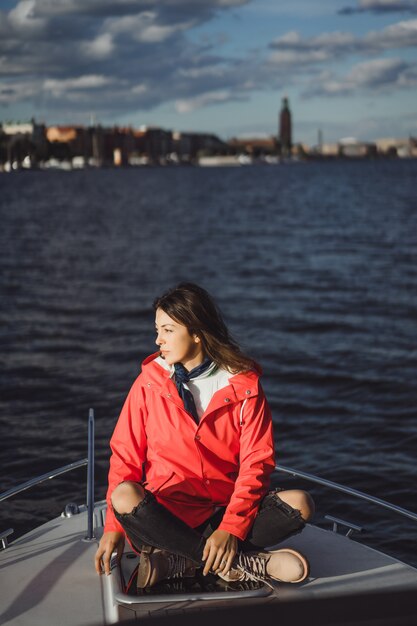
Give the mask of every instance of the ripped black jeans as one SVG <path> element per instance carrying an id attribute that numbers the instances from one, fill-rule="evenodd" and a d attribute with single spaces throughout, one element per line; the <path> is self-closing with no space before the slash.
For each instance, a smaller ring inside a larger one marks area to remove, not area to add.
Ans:
<path id="1" fill-rule="evenodd" d="M 135 550 L 140 553 L 141 546 L 145 544 L 170 551 L 190 559 L 200 566 L 206 539 L 219 527 L 226 508 L 220 508 L 207 520 L 195 529 L 190 527 L 160 504 L 152 493 L 145 489 L 145 499 L 128 514 L 120 514 L 114 509 L 115 516 L 121 525 Z M 291 536 L 300 532 L 304 528 L 305 523 L 299 511 L 294 509 L 280 498 L 278 494 L 280 488 L 268 493 L 262 500 L 256 517 L 246 539 L 238 542 L 238 550 L 245 551 L 258 551 L 274 545 Z"/>

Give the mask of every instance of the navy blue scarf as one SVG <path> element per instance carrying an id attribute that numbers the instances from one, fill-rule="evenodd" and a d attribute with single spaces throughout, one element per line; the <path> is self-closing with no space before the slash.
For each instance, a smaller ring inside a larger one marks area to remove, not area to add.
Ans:
<path id="1" fill-rule="evenodd" d="M 192 392 L 184 387 L 184 383 L 188 383 L 192 379 L 197 377 L 206 371 L 211 366 L 212 362 L 210 359 L 206 358 L 200 365 L 189 371 L 179 362 L 174 364 L 175 374 L 175 383 L 179 394 L 183 401 L 185 409 L 192 415 L 198 424 L 199 420 Z"/>

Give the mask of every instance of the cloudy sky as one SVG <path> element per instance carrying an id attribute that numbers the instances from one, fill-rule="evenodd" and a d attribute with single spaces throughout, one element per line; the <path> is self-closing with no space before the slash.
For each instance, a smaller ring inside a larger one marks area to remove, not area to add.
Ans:
<path id="1" fill-rule="evenodd" d="M 315 144 L 320 128 L 325 142 L 349 136 L 370 140 L 380 137 L 417 137 L 417 0 L 8 0 L 0 3 L 0 121 L 35 118 L 48 124 L 67 123 L 89 124 L 92 119 L 104 125 L 157 125 L 170 129 L 214 132 L 224 139 L 235 136 L 276 135 L 278 114 L 283 96 L 290 98 L 295 140 Z"/>

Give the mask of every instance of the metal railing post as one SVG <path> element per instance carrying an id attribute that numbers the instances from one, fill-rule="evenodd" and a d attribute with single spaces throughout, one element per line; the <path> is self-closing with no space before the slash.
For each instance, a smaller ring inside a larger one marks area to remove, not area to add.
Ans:
<path id="1" fill-rule="evenodd" d="M 95 540 L 94 529 L 94 411 L 91 407 L 89 410 L 88 425 L 88 455 L 87 478 L 87 510 L 88 524 L 86 540 Z"/>

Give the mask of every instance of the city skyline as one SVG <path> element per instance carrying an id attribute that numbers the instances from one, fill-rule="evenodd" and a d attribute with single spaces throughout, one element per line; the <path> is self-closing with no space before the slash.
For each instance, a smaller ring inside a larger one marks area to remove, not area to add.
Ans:
<path id="1" fill-rule="evenodd" d="M 204 3 L 187 0 L 136 1 L 76 0 L 4 0 L 0 14 L 0 120 L 34 118 L 47 124 L 89 124 L 92 119 L 101 124 L 127 126 L 155 125 L 185 131 L 211 132 L 221 137 L 276 135 L 282 99 L 288 96 L 293 122 L 294 142 L 317 143 L 319 130 L 324 142 L 335 141 L 347 136 L 370 141 L 380 137 L 417 135 L 416 85 L 417 0 L 294 0 L 290 6 L 270 0 L 209 0 Z"/>

